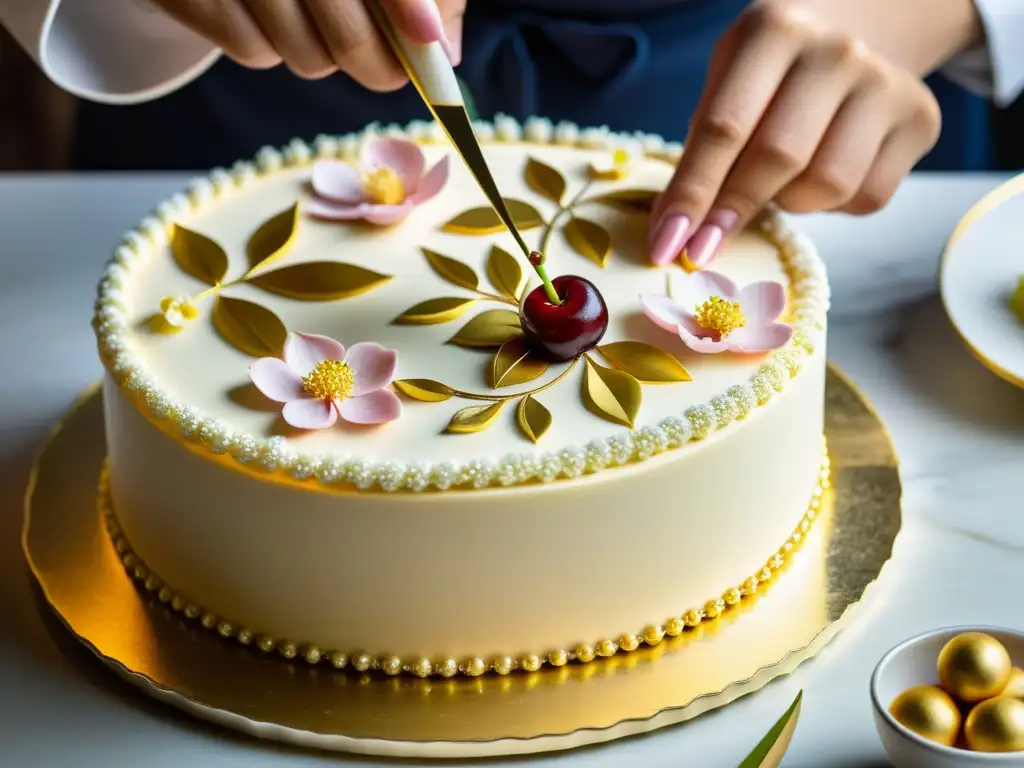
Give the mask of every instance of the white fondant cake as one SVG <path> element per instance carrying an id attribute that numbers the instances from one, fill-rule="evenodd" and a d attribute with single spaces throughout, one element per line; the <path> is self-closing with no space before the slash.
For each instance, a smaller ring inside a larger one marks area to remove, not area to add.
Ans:
<path id="1" fill-rule="evenodd" d="M 733 241 L 705 273 L 647 264 L 645 207 L 669 179 L 678 148 L 641 136 L 643 151 L 612 134 L 531 120 L 524 130 L 504 119 L 478 128 L 486 158 L 531 247 L 543 246 L 549 275 L 580 275 L 597 287 L 607 307 L 607 329 L 596 348 L 566 362 L 550 363 L 523 335 L 518 313 L 531 267 L 500 228 L 468 171 L 432 124 L 348 137 L 261 151 L 255 162 L 215 171 L 158 207 L 119 247 L 100 285 L 95 327 L 108 374 L 104 384 L 109 471 L 100 499 L 129 570 L 162 599 L 222 633 L 292 657 L 423 675 L 511 671 L 628 651 L 712 618 L 769 582 L 813 520 L 822 481 L 827 277 L 810 244 L 771 213 Z"/>

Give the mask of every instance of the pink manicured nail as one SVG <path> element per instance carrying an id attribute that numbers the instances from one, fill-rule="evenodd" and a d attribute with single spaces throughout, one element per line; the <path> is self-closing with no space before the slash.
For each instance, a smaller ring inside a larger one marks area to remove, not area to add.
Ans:
<path id="1" fill-rule="evenodd" d="M 660 266 L 668 263 L 678 258 L 683 248 L 686 244 L 690 228 L 690 219 L 682 214 L 674 213 L 664 215 L 653 230 L 650 241 L 649 256 L 653 264 Z"/>
<path id="2" fill-rule="evenodd" d="M 426 0 L 418 4 L 416 15 L 410 20 L 413 29 L 411 30 L 417 39 L 424 42 L 433 41 L 445 41 L 445 36 L 443 25 L 443 21 L 438 5 L 432 0 Z"/>
<path id="3" fill-rule="evenodd" d="M 687 251 L 687 258 L 694 267 L 702 268 L 707 266 L 716 258 L 718 250 L 727 231 L 731 230 L 737 222 L 739 216 L 735 211 L 714 211 L 697 230 L 688 244 Z"/>
<path id="4" fill-rule="evenodd" d="M 447 35 L 443 35 L 440 41 L 443 49 L 452 66 L 458 66 L 461 61 L 461 44 L 453 43 Z"/>

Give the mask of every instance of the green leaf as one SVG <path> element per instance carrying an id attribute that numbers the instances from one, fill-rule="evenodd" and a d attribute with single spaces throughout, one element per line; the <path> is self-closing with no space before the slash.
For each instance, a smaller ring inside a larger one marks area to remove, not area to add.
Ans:
<path id="1" fill-rule="evenodd" d="M 789 708 L 741 764 L 737 768 L 776 768 L 787 750 L 798 720 L 802 699 L 802 691 L 800 691 Z"/>

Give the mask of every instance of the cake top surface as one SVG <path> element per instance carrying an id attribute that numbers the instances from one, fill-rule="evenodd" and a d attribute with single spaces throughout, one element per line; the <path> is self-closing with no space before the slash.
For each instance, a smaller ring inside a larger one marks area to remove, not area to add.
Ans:
<path id="1" fill-rule="evenodd" d="M 547 138 L 483 142 L 486 159 L 530 246 L 544 251 L 548 274 L 580 276 L 597 288 L 607 307 L 607 329 L 596 348 L 565 362 L 549 362 L 535 337 L 524 338 L 519 306 L 540 281 L 508 232 L 499 228 L 483 194 L 451 146 L 428 131 L 414 143 L 402 138 L 320 139 L 312 148 L 298 142 L 197 181 L 127 236 L 101 283 L 97 329 L 107 366 L 159 421 L 162 416 L 194 441 L 272 469 L 282 463 L 325 479 L 405 487 L 518 482 L 539 474 L 572 475 L 687 443 L 741 416 L 771 395 L 795 370 L 823 316 L 828 291 L 820 264 L 807 244 L 792 238 L 774 213 L 734 239 L 705 272 L 689 272 L 679 263 L 656 269 L 646 259 L 647 208 L 672 175 L 672 164 L 620 138 L 556 143 Z M 348 349 L 348 358 L 324 339 L 297 339 L 296 334 L 327 337 Z M 348 361 L 312 368 L 316 355 Z"/>

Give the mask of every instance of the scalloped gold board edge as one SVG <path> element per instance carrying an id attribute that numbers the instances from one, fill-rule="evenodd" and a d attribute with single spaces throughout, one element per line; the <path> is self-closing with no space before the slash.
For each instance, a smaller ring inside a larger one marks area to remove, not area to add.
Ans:
<path id="1" fill-rule="evenodd" d="M 102 408 L 95 386 L 86 391 L 55 428 L 35 464 L 27 491 L 23 547 L 30 567 L 52 609 L 75 636 L 113 670 L 154 697 L 198 717 L 259 737 L 311 748 L 397 757 L 460 758 L 548 752 L 613 740 L 678 723 L 727 704 L 788 673 L 823 647 L 856 613 L 851 611 L 888 561 L 900 526 L 900 479 L 894 448 L 880 420 L 855 386 L 830 367 L 827 390 L 826 429 L 834 477 L 819 519 L 798 556 L 767 592 L 741 607 L 653 648 L 607 659 L 529 674 L 429 680 L 334 671 L 240 647 L 171 612 L 150 593 L 138 591 L 123 570 L 96 511 L 96 481 L 104 455 Z"/>

